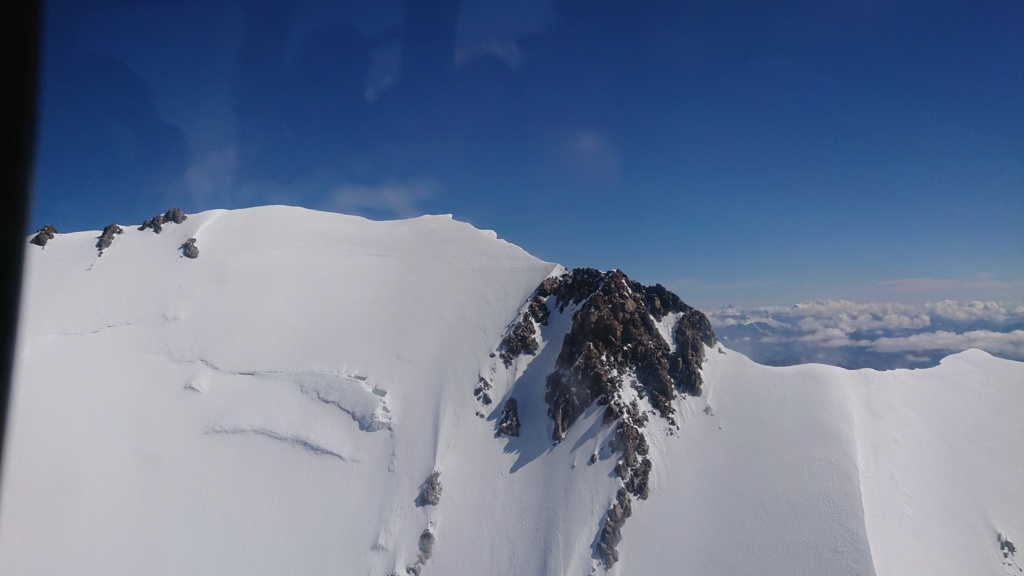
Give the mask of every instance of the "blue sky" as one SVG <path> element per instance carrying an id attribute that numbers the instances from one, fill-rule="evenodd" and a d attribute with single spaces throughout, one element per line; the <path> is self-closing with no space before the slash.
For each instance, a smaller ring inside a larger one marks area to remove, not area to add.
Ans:
<path id="1" fill-rule="evenodd" d="M 112 221 L 132 224 L 175 205 L 187 211 L 281 203 L 387 218 L 446 212 L 515 243 L 541 258 L 572 266 L 615 267 L 644 282 L 665 284 L 696 305 L 781 305 L 818 298 L 888 301 L 1024 299 L 1024 34 L 1024 4 L 1018 2 L 909 2 L 873 0 L 793 3 L 582 0 L 439 0 L 322 2 L 57 1 L 46 3 L 39 144 L 31 226 L 53 223 L 62 231 L 97 229 Z"/>

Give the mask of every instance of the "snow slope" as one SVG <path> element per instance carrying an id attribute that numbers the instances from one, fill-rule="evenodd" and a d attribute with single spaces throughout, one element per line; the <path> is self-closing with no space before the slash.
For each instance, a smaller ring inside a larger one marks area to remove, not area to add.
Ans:
<path id="1" fill-rule="evenodd" d="M 200 213 L 157 234 L 128 227 L 99 258 L 95 232 L 60 235 L 41 249 L 29 245 L 18 361 L 0 501 L 0 574 L 402 574 L 419 563 L 422 574 L 588 575 L 607 572 L 594 552 L 600 527 L 620 485 L 599 407 L 591 407 L 555 446 L 543 390 L 574 310 L 553 311 L 536 356 L 521 355 L 507 368 L 494 353 L 539 282 L 563 269 L 447 216 L 384 223 L 282 206 Z M 648 433 L 654 466 L 650 499 L 634 502 L 611 574 L 1020 574 L 1016 558 L 1001 551 L 997 534 L 1024 544 L 1024 365 L 968 350 L 928 370 L 850 371 L 817 365 L 769 369 L 719 346 L 706 354 L 704 396 L 677 399 L 679 430 L 653 415 Z M 511 394 L 519 400 L 520 437 L 494 437 L 502 406 Z M 416 496 L 433 470 L 440 471 L 440 504 L 419 507 Z M 197 238 L 198 260 L 183 259 L 177 248 L 189 237 Z M 428 555 L 419 548 L 424 529 L 435 537 Z M 491 402 L 484 405 L 472 392 L 483 381 Z"/>
<path id="2" fill-rule="evenodd" d="M 623 563 L 654 561 L 654 566 L 684 566 L 694 574 L 948 574 L 1003 574 L 1006 567 L 996 537 L 1000 533 L 1019 543 L 1024 525 L 1024 385 L 1024 365 L 972 350 L 945 359 L 939 367 L 919 370 L 849 371 L 819 364 L 779 368 L 761 366 L 725 348 L 723 353 L 711 353 L 705 366 L 706 391 L 700 402 L 688 403 L 678 439 L 670 438 L 655 445 L 663 466 L 648 502 L 640 504 L 624 530 Z M 1005 573 L 1020 574 L 1018 563 Z"/>

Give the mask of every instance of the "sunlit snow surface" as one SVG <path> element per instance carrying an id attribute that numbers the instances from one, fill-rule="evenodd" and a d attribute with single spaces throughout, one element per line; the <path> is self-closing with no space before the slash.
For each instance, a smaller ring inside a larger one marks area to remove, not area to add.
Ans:
<path id="1" fill-rule="evenodd" d="M 429 527 L 437 541 L 422 574 L 603 574 L 594 554 L 595 539 L 618 486 L 599 407 L 589 410 L 553 447 L 543 391 L 573 310 L 552 314 L 536 358 L 522 357 L 508 369 L 491 354 L 533 290 L 556 266 L 447 216 L 386 223 L 283 207 L 200 213 L 157 234 L 130 227 L 98 258 L 95 232 L 59 235 L 42 250 L 29 245 L 21 336 L 0 506 L 0 574 L 401 574 L 416 561 L 418 536 Z M 996 534 L 1024 545 L 1024 365 L 968 350 L 927 371 L 849 371 L 818 365 L 768 369 L 724 348 L 708 349 L 703 397 L 678 400 L 678 431 L 655 416 L 648 432 L 654 464 L 651 499 L 635 502 L 612 574 L 997 574 L 1019 574 L 1019 560 L 1002 556 Z M 494 438 L 495 423 L 509 395 L 519 400 L 520 438 Z M 444 487 L 439 505 L 418 507 L 419 487 L 435 468 Z M 492 403 L 484 407 L 472 394 L 481 376 L 491 384 Z M 197 237 L 198 260 L 183 259 L 176 248 L 189 237 Z"/>

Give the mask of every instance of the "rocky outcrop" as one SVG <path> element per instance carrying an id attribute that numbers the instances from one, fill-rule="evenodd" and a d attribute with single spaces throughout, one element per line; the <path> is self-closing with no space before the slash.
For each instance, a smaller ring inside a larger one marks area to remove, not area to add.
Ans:
<path id="1" fill-rule="evenodd" d="M 171 222 L 177 224 L 181 224 L 187 219 L 187 215 L 184 214 L 180 209 L 176 208 L 171 208 L 164 214 L 164 218 L 165 222 Z"/>
<path id="2" fill-rule="evenodd" d="M 625 490 L 642 500 L 646 500 L 649 495 L 649 479 L 652 465 L 649 456 L 649 446 L 646 438 L 641 430 L 646 426 L 648 419 L 646 413 L 641 413 L 637 402 L 633 401 L 623 409 L 620 401 L 616 400 L 608 404 L 604 414 L 605 424 L 615 423 L 615 432 L 609 444 L 611 449 L 623 455 L 616 465 L 615 472 L 622 481 Z"/>
<path id="3" fill-rule="evenodd" d="M 423 531 L 419 539 L 418 547 L 420 553 L 419 557 L 424 563 L 432 557 L 432 551 L 435 541 L 435 537 L 428 529 Z"/>
<path id="4" fill-rule="evenodd" d="M 162 231 L 164 223 L 172 223 L 179 224 L 185 221 L 187 217 L 179 208 L 172 208 L 163 214 L 156 215 L 152 218 L 145 220 L 139 228 L 140 231 L 151 229 L 158 234 Z"/>
<path id="5" fill-rule="evenodd" d="M 622 539 L 621 530 L 626 521 L 632 514 L 631 498 L 625 489 L 620 489 L 612 506 L 608 512 L 598 540 L 597 553 L 606 568 L 611 568 L 618 560 L 617 546 Z"/>
<path id="6" fill-rule="evenodd" d="M 550 415 L 555 424 L 553 435 L 556 442 L 593 401 L 605 406 L 613 400 L 627 375 L 633 375 L 640 386 L 639 391 L 663 417 L 670 418 L 674 410 L 671 403 L 677 393 L 701 394 L 700 368 L 704 358 L 704 346 L 714 345 L 715 337 L 707 318 L 660 285 L 646 287 L 629 279 L 620 271 L 601 272 L 593 269 L 575 269 L 561 278 L 557 285 L 547 281 L 536 293 L 549 292 L 555 299 L 554 306 L 563 312 L 567 306 L 576 307 L 572 327 L 564 340 L 553 372 L 547 377 L 546 398 Z M 675 350 L 663 338 L 656 323 L 669 314 L 680 315 L 672 331 Z"/>
<path id="7" fill-rule="evenodd" d="M 196 259 L 199 255 L 199 251 L 196 245 L 196 238 L 189 238 L 186 242 L 181 245 L 180 248 L 184 257 L 192 259 Z"/>
<path id="8" fill-rule="evenodd" d="M 519 437 L 520 423 L 518 415 L 518 408 L 516 398 L 510 397 L 506 402 L 503 409 L 496 434 L 496 436 L 504 435 L 511 437 Z"/>
<path id="9" fill-rule="evenodd" d="M 159 234 L 162 230 L 163 224 L 164 222 L 163 215 L 158 215 L 151 218 L 143 221 L 138 230 L 143 231 L 147 229 L 152 229 L 155 233 Z"/>
<path id="10" fill-rule="evenodd" d="M 416 504 L 418 507 L 429 506 L 435 506 L 439 504 L 442 491 L 442 485 L 439 479 L 440 472 L 435 470 L 431 474 L 424 482 L 416 499 Z"/>
<path id="11" fill-rule="evenodd" d="M 416 562 L 411 566 L 407 567 L 406 572 L 415 576 L 419 576 L 425 563 L 431 558 L 433 548 L 435 541 L 435 537 L 429 529 L 425 529 L 421 534 L 418 543 L 418 547 L 419 553 Z"/>
<path id="12" fill-rule="evenodd" d="M 110 224 L 104 228 L 96 244 L 100 256 L 102 256 L 104 250 L 110 247 L 116 234 L 119 235 L 124 233 L 123 229 L 119 226 L 115 224 Z"/>
<path id="13" fill-rule="evenodd" d="M 500 344 L 500 357 L 505 366 L 509 367 L 515 358 L 523 354 L 535 355 L 539 349 L 539 343 L 537 337 L 537 330 L 533 319 L 529 311 L 526 311 L 517 323 L 513 325 Z"/>
<path id="14" fill-rule="evenodd" d="M 607 447 L 621 456 L 613 469 L 622 484 L 598 536 L 597 555 L 607 568 L 618 561 L 617 547 L 625 521 L 632 514 L 632 497 L 646 501 L 650 493 L 650 479 L 653 467 L 648 440 L 644 432 L 649 420 L 648 411 L 641 409 L 641 401 L 647 400 L 654 412 L 675 426 L 673 401 L 679 394 L 702 395 L 701 370 L 707 348 L 717 343 L 708 318 L 661 285 L 643 286 L 617 270 L 605 272 L 583 267 L 545 280 L 535 291 L 521 316 L 508 330 L 499 347 L 502 362 L 508 367 L 521 354 L 536 354 L 540 347 L 539 327 L 547 324 L 551 312 L 572 313 L 572 326 L 563 339 L 553 370 L 545 380 L 545 400 L 553 425 L 552 440 L 560 443 L 573 423 L 594 403 L 605 407 L 602 423 L 615 428 Z M 506 434 L 513 429 L 518 433 L 518 416 L 514 399 L 508 399 L 496 435 Z M 596 452 L 589 461 L 597 462 Z"/>
<path id="15" fill-rule="evenodd" d="M 997 533 L 997 540 L 1000 546 L 1000 550 L 1005 558 L 1015 555 L 1016 551 L 1016 547 L 1014 543 L 1001 533 Z"/>
<path id="16" fill-rule="evenodd" d="M 53 239 L 58 233 L 57 229 L 51 225 L 46 225 L 38 231 L 36 235 L 30 240 L 30 243 L 44 248 L 48 241 Z"/>
<path id="17" fill-rule="evenodd" d="M 482 376 L 479 376 L 478 384 L 474 391 L 474 396 L 485 406 L 491 405 L 492 401 L 489 391 L 492 387 L 492 384 Z"/>
<path id="18" fill-rule="evenodd" d="M 547 305 L 547 301 L 552 292 L 560 283 L 560 279 L 556 277 L 549 277 L 534 292 L 523 314 L 516 323 L 511 326 L 499 346 L 500 357 L 505 367 L 510 367 L 514 359 L 524 354 L 534 355 L 539 351 L 538 326 L 546 326 L 550 315 L 550 311 Z"/>
<path id="19" fill-rule="evenodd" d="M 692 391 L 696 395 L 700 395 L 702 391 L 703 380 L 700 373 L 700 369 L 705 359 L 705 346 L 712 347 L 717 343 L 709 320 L 704 314 L 688 306 L 683 305 L 682 315 L 673 330 L 672 334 L 676 348 L 670 368 L 670 373 L 676 381 L 680 389 Z"/>

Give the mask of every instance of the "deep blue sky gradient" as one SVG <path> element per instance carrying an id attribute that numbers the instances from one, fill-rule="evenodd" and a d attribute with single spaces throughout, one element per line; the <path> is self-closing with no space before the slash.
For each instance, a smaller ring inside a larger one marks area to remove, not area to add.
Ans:
<path id="1" fill-rule="evenodd" d="M 86 1 L 55 0 L 46 4 L 40 132 L 31 226 L 53 223 L 62 231 L 98 229 L 110 222 L 135 223 L 175 205 L 188 212 L 277 202 L 386 218 L 443 212 L 490 230 L 544 259 L 572 266 L 618 267 L 641 282 L 663 282 L 693 304 L 787 304 L 806 299 L 836 297 L 864 300 L 1024 299 L 1024 3 L 1009 1 L 694 2 L 594 0 L 462 0 L 318 2 Z"/>

